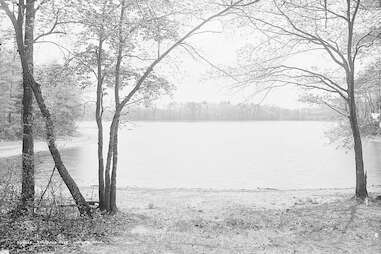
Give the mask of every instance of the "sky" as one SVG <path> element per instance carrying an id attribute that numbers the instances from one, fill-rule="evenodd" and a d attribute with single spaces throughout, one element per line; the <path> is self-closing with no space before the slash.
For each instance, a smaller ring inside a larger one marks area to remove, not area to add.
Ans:
<path id="1" fill-rule="evenodd" d="M 295 87 L 288 87 L 273 89 L 265 98 L 263 94 L 253 94 L 254 90 L 250 88 L 243 90 L 232 89 L 234 81 L 228 78 L 223 79 L 219 78 L 212 78 L 212 75 L 218 75 L 218 71 L 203 60 L 198 57 L 193 57 L 183 49 L 179 48 L 171 53 L 168 57 L 155 68 L 156 72 L 162 75 L 176 87 L 171 97 L 165 95 L 157 101 L 157 104 L 167 104 L 171 102 L 208 102 L 215 103 L 229 101 L 233 103 L 259 103 L 293 109 L 306 107 L 307 105 L 299 101 L 299 96 L 303 93 Z M 205 26 L 201 31 L 213 31 L 213 33 L 201 33 L 194 36 L 187 41 L 190 44 L 204 57 L 215 66 L 224 69 L 237 66 L 238 62 L 238 51 L 248 44 L 258 44 L 260 40 L 259 32 L 250 31 L 235 24 L 229 24 L 229 22 L 217 20 L 210 23 Z M 334 72 L 336 67 L 332 60 L 323 53 L 307 53 L 290 58 L 286 61 L 294 65 L 324 68 Z M 44 43 L 35 44 L 35 60 L 36 64 L 40 64 L 57 63 L 62 62 L 64 51 L 54 44 Z M 65 46 L 70 45 L 69 39 L 59 38 L 52 38 L 55 43 Z M 86 92 L 87 99 L 95 99 L 95 88 L 93 87 Z M 0 18 L 0 28 L 6 25 L 4 21 Z M 191 27 L 195 25 L 190 20 L 187 24 Z M 184 34 L 185 30 L 179 33 Z"/>
<path id="2" fill-rule="evenodd" d="M 238 90 L 233 88 L 233 80 L 229 79 L 213 79 L 210 75 L 217 75 L 217 71 L 202 59 L 193 57 L 183 49 L 179 48 L 171 53 L 167 59 L 158 65 L 155 70 L 164 75 L 176 88 L 171 97 L 165 96 L 158 100 L 157 104 L 166 104 L 172 102 L 205 102 L 217 103 L 223 101 L 229 101 L 233 103 L 260 103 L 268 105 L 274 105 L 286 108 L 300 108 L 309 106 L 299 101 L 301 91 L 294 87 L 279 88 L 272 90 L 265 98 L 263 94 L 253 95 L 253 89 Z M 203 33 L 193 36 L 188 42 L 197 49 L 200 54 L 213 64 L 223 69 L 236 65 L 238 60 L 237 52 L 243 47 L 248 44 L 257 44 L 256 33 L 249 34 L 243 29 L 237 29 L 220 21 L 213 21 L 203 28 L 203 31 L 213 31 L 213 33 Z M 62 62 L 63 58 L 63 50 L 53 44 L 45 43 L 39 43 L 35 45 L 35 60 L 36 64 L 44 64 Z M 313 55 L 304 54 L 294 57 L 293 61 L 298 64 L 306 65 L 325 66 L 329 66 L 329 62 L 332 62 L 321 54 Z M 54 38 L 53 41 L 64 46 L 70 44 L 69 39 L 59 38 Z M 88 99 L 95 99 L 95 87 L 86 92 Z M 1 22 L 0 27 L 5 25 Z"/>
<path id="3" fill-rule="evenodd" d="M 172 96 L 164 96 L 155 103 L 159 105 L 163 105 L 173 102 L 201 102 L 205 101 L 213 103 L 217 103 L 223 101 L 229 101 L 233 103 L 260 103 L 270 105 L 274 105 L 287 108 L 299 108 L 307 106 L 298 101 L 299 91 L 294 88 L 286 88 L 274 90 L 264 98 L 264 94 L 253 95 L 251 89 L 241 90 L 233 89 L 233 82 L 230 78 L 224 80 L 211 78 L 211 75 L 219 75 L 217 70 L 198 57 L 194 58 L 187 52 L 180 48 L 172 53 L 166 60 L 157 67 L 157 71 L 165 76 L 176 87 Z M 212 33 L 203 33 L 192 37 L 189 41 L 198 51 L 204 57 L 210 62 L 223 69 L 233 66 L 237 63 L 237 51 L 247 43 L 255 43 L 228 29 L 223 29 L 220 22 L 213 22 L 203 29 L 206 31 L 215 31 Z M 63 51 L 53 44 L 45 43 L 35 45 L 35 60 L 37 64 L 43 64 L 61 62 L 63 58 Z M 56 37 L 55 42 L 64 45 L 68 42 Z M 87 97 L 95 96 L 95 92 L 90 90 Z"/>

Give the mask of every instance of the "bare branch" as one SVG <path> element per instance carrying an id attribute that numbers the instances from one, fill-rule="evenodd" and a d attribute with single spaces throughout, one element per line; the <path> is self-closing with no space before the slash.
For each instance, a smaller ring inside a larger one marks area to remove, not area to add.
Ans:
<path id="1" fill-rule="evenodd" d="M 154 67 L 166 57 L 169 53 L 180 45 L 194 33 L 204 26 L 207 23 L 212 20 L 225 14 L 234 7 L 235 7 L 240 4 L 244 4 L 244 0 L 238 0 L 219 12 L 211 16 L 210 16 L 203 21 L 192 29 L 177 41 L 170 47 L 161 55 L 154 61 L 151 64 L 146 70 L 139 80 L 137 82 L 135 86 L 125 98 L 123 99 L 118 108 L 119 111 L 121 111 L 125 105 L 139 89 L 145 80 L 148 76 L 153 70 Z M 253 4 L 261 0 L 253 0 L 255 1 L 250 2 L 250 4 Z"/>
<path id="2" fill-rule="evenodd" d="M 348 113 L 344 112 L 343 112 L 339 109 L 331 104 L 323 100 L 321 100 L 322 103 L 334 111 L 340 115 L 345 116 L 343 117 L 347 118 L 349 117 Z"/>
<path id="3" fill-rule="evenodd" d="M 6 14 L 10 19 L 14 27 L 17 27 L 17 20 L 14 14 L 9 8 L 8 4 L 4 1 L 6 0 L 0 0 L 0 8 L 4 10 Z"/>
<path id="4" fill-rule="evenodd" d="M 41 38 L 45 36 L 47 36 L 53 34 L 65 34 L 65 32 L 57 31 L 55 31 L 56 28 L 59 23 L 59 9 L 55 15 L 55 20 L 52 26 L 49 30 L 49 31 L 46 32 L 39 35 L 34 38 L 34 42 L 38 41 Z"/>

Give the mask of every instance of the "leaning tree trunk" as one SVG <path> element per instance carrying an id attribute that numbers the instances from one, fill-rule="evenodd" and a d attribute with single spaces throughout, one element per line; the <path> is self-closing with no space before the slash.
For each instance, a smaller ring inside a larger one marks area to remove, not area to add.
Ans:
<path id="1" fill-rule="evenodd" d="M 354 84 L 352 83 L 349 90 L 349 114 L 350 112 L 349 118 L 353 137 L 354 145 L 355 160 L 356 172 L 356 187 L 355 194 L 357 198 L 364 199 L 368 196 L 367 189 L 366 177 L 364 168 L 363 157 L 363 153 L 361 135 L 359 129 L 356 105 L 354 93 Z"/>
<path id="2" fill-rule="evenodd" d="M 76 203 L 79 210 L 80 214 L 86 214 L 91 216 L 91 212 L 90 208 L 88 204 L 84 198 L 75 182 L 67 170 L 63 162 L 59 151 L 55 142 L 54 126 L 53 123 L 52 118 L 43 98 L 41 93 L 40 84 L 37 83 L 29 72 L 27 65 L 22 56 L 22 62 L 23 72 L 28 84 L 31 86 L 42 115 L 44 117 L 46 125 L 46 131 L 49 150 L 53 158 L 56 167 L 60 175 L 71 194 Z M 22 55 L 22 53 L 19 54 Z"/>
<path id="3" fill-rule="evenodd" d="M 22 109 L 22 122 L 23 126 L 22 149 L 22 178 L 21 201 L 21 205 L 20 209 L 25 210 L 33 211 L 33 205 L 35 192 L 34 169 L 34 152 L 33 129 L 33 92 L 27 81 L 27 78 L 23 74 L 23 86 Z M 33 51 L 34 29 L 34 21 L 35 15 L 34 4 L 35 0 L 26 0 L 25 17 L 25 30 L 24 37 L 25 55 L 27 63 L 29 67 L 29 71 L 33 74 Z"/>

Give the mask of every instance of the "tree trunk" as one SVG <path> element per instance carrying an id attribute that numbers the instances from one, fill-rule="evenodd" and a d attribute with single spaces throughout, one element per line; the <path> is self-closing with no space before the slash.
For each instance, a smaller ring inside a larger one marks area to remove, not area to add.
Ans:
<path id="1" fill-rule="evenodd" d="M 355 194 L 357 198 L 364 199 L 368 196 L 367 189 L 366 177 L 364 169 L 363 157 L 362 142 L 357 119 L 356 105 L 354 100 L 354 96 L 351 96 L 349 103 L 350 116 L 349 118 L 353 137 L 354 145 L 355 160 L 356 170 L 356 187 Z"/>
<path id="2" fill-rule="evenodd" d="M 348 87 L 348 95 L 349 116 L 350 124 L 352 132 L 354 144 L 355 159 L 356 173 L 356 187 L 355 194 L 356 198 L 364 199 L 368 196 L 367 189 L 366 177 L 364 168 L 362 143 L 361 136 L 358 123 L 357 115 L 357 111 L 355 99 L 354 82 L 354 75 L 350 73 L 347 81 Z M 352 71 L 354 68 L 352 65 Z"/>
<path id="3" fill-rule="evenodd" d="M 115 151 L 117 152 L 117 143 L 115 146 L 115 142 L 118 142 L 118 128 L 120 113 L 120 111 L 116 110 L 112 122 L 110 126 L 109 142 L 105 173 L 105 200 L 106 210 L 110 213 L 116 212 L 116 180 L 117 158 L 117 154 L 115 159 L 113 152 Z M 112 176 L 110 176 L 111 162 L 113 162 L 113 169 Z M 112 194 L 114 199 L 112 204 Z M 112 193 L 112 189 L 114 189 L 114 193 Z"/>
<path id="4" fill-rule="evenodd" d="M 104 190 L 105 186 L 104 181 L 104 169 L 103 148 L 103 132 L 102 117 L 97 114 L 96 123 L 97 121 L 98 131 L 98 188 L 99 202 L 99 206 L 100 210 L 104 210 L 105 206 L 105 195 Z"/>
<path id="5" fill-rule="evenodd" d="M 33 92 L 27 81 L 27 77 L 23 74 L 22 120 L 23 127 L 22 150 L 22 180 L 21 201 L 21 205 L 20 209 L 25 210 L 33 211 L 33 205 L 35 192 L 34 169 L 34 151 L 33 128 Z M 29 68 L 30 73 L 33 75 L 33 69 L 34 65 L 33 52 L 34 28 L 35 9 L 34 8 L 34 0 L 27 0 L 25 8 L 25 31 L 24 36 L 25 58 Z"/>
<path id="6" fill-rule="evenodd" d="M 103 133 L 102 116 L 98 114 L 99 110 L 98 107 L 99 107 L 97 102 L 96 116 L 96 120 L 98 129 L 98 187 L 99 203 L 99 207 L 102 211 L 105 207 L 105 203 L 104 184 L 104 169 L 103 148 Z"/>
<path id="7" fill-rule="evenodd" d="M 98 129 L 98 184 L 99 206 L 100 210 L 105 210 L 105 187 L 104 170 L 103 147 L 103 126 L 102 122 L 103 106 L 103 88 L 102 71 L 101 67 L 102 61 L 102 51 L 103 41 L 101 37 L 99 39 L 97 59 L 98 70 L 97 71 L 97 89 L 96 114 L 95 116 Z"/>
<path id="8" fill-rule="evenodd" d="M 119 115 L 116 123 L 114 136 L 113 147 L 113 161 L 112 168 L 111 181 L 110 200 L 110 205 L 111 213 L 114 214 L 117 212 L 116 199 L 116 179 L 117 173 L 116 175 L 117 170 L 118 158 L 118 139 L 119 119 Z"/>
<path id="9" fill-rule="evenodd" d="M 114 134 L 115 124 L 115 114 L 114 117 L 110 126 L 109 143 L 107 157 L 106 161 L 105 176 L 105 207 L 106 211 L 110 212 L 111 210 L 111 195 L 110 197 L 111 191 L 111 181 L 110 172 L 111 164 L 113 153 L 113 146 L 115 138 Z"/>

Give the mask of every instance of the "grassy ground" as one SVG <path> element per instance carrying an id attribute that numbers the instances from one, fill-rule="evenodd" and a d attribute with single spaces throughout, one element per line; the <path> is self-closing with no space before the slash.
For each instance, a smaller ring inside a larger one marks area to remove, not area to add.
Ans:
<path id="1" fill-rule="evenodd" d="M 381 253 L 381 201 L 370 199 L 368 205 L 351 200 L 351 190 L 276 191 L 259 191 L 255 192 L 239 191 L 173 190 L 127 189 L 118 191 L 119 206 L 126 218 L 135 218 L 125 223 L 125 227 L 106 243 L 98 242 L 59 248 L 57 253 L 159 253 L 301 253 Z"/>

